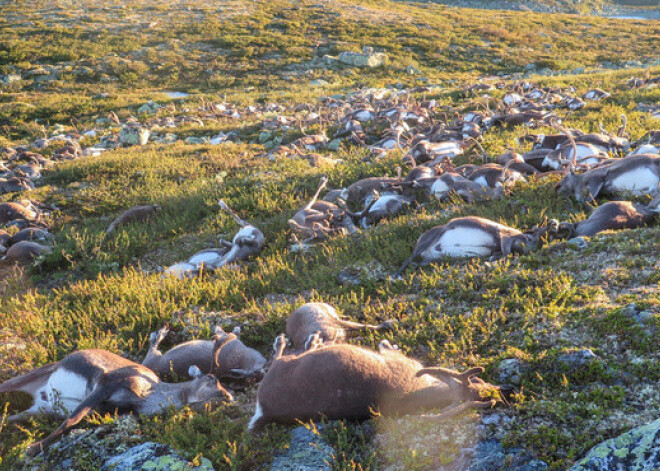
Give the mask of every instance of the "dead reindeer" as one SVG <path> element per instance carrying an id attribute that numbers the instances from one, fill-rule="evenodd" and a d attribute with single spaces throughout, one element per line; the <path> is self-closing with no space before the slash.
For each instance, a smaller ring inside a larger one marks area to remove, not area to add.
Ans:
<path id="1" fill-rule="evenodd" d="M 512 253 L 528 253 L 538 246 L 542 235 L 551 230 L 556 230 L 554 221 L 551 227 L 536 228 L 526 233 L 484 218 L 471 216 L 452 219 L 446 224 L 432 228 L 420 236 L 411 256 L 407 259 L 396 273 L 395 278 L 401 276 L 409 265 L 418 257 L 422 260 L 421 265 L 426 265 L 447 257 L 489 257 L 494 258 L 505 257 Z"/>
<path id="2" fill-rule="evenodd" d="M 217 270 L 229 264 L 245 260 L 260 253 L 265 243 L 265 236 L 259 229 L 243 220 L 231 210 L 223 200 L 218 200 L 219 207 L 230 215 L 241 228 L 235 235 L 231 242 L 224 239 L 219 239 L 220 247 L 207 249 L 197 252 L 186 261 L 171 266 L 166 270 L 166 274 L 174 275 L 180 278 L 195 276 L 201 269 L 212 270 Z"/>
<path id="3" fill-rule="evenodd" d="M 524 156 L 518 153 L 510 151 L 508 151 L 496 158 L 496 163 L 504 167 L 509 161 L 513 161 L 510 165 L 510 169 L 523 175 L 531 175 L 539 173 L 539 170 L 535 167 L 531 165 L 526 162 Z"/>
<path id="4" fill-rule="evenodd" d="M 519 181 L 524 181 L 525 179 L 521 173 L 509 169 L 517 162 L 513 159 L 507 162 L 504 166 L 492 163 L 483 165 L 471 172 L 468 178 L 472 181 L 484 187 L 496 192 L 502 192 L 505 188 L 510 186 Z"/>
<path id="5" fill-rule="evenodd" d="M 398 177 L 373 177 L 365 178 L 354 183 L 342 190 L 340 198 L 349 204 L 358 205 L 363 205 L 368 196 L 373 195 L 374 191 L 381 193 L 385 191 L 395 191 L 397 187 L 401 187 L 403 181 L 401 177 L 401 168 L 397 167 Z"/>
<path id="6" fill-rule="evenodd" d="M 205 374 L 215 374 L 218 379 L 225 379 L 229 378 L 238 379 L 246 378 L 261 372 L 266 362 L 265 358 L 257 351 L 244 345 L 238 337 L 241 329 L 235 329 L 232 334 L 228 334 L 218 326 L 215 330 L 214 340 L 193 340 L 177 345 L 164 354 L 159 351 L 158 347 L 169 331 L 168 325 L 150 335 L 150 348 L 142 364 L 153 370 L 163 379 L 170 379 L 174 375 L 179 378 L 187 377 L 190 366 L 195 365 Z M 223 344 L 222 350 L 217 348 L 219 341 Z"/>
<path id="7" fill-rule="evenodd" d="M 0 194 L 21 192 L 28 191 L 34 188 L 34 184 L 27 178 L 20 176 L 14 176 L 7 178 L 0 178 Z M 15 173 L 19 173 L 16 170 Z"/>
<path id="8" fill-rule="evenodd" d="M 246 222 L 230 209 L 223 200 L 219 200 L 218 203 L 220 208 L 229 214 L 241 228 L 235 235 L 231 242 L 221 239 L 220 242 L 228 251 L 222 255 L 222 260 L 213 265 L 217 268 L 221 267 L 229 263 L 245 260 L 261 252 L 265 243 L 265 239 L 264 235 L 261 231 L 251 224 Z"/>
<path id="9" fill-rule="evenodd" d="M 497 195 L 489 189 L 457 173 L 451 172 L 447 172 L 432 180 L 429 190 L 432 195 L 441 200 L 444 200 L 452 194 L 456 194 L 468 203 L 493 197 Z M 418 182 L 419 185 L 423 185 L 426 182 Z"/>
<path id="10" fill-rule="evenodd" d="M 171 407 L 180 408 L 186 405 L 200 405 L 218 399 L 229 401 L 233 400 L 231 394 L 225 390 L 213 375 L 203 375 L 197 366 L 191 366 L 190 373 L 195 379 L 182 383 L 165 383 L 150 369 L 113 353 L 102 350 L 83 350 L 71 354 L 60 361 L 43 366 L 23 375 L 0 384 L 0 393 L 19 391 L 29 394 L 34 398 L 34 403 L 29 409 L 7 418 L 11 422 L 21 422 L 36 414 L 43 414 L 67 417 L 61 425 L 46 438 L 31 445 L 27 451 L 27 455 L 34 455 L 45 449 L 59 437 L 74 427 L 92 411 L 105 412 L 119 411 L 150 415 L 157 414 Z"/>
<path id="11" fill-rule="evenodd" d="M 303 136 L 293 141 L 289 145 L 297 149 L 304 149 L 310 151 L 317 151 L 322 149 L 326 146 L 329 140 L 324 130 L 318 134 L 312 135 L 307 134 L 302 126 L 299 126 L 300 131 L 303 135 Z"/>
<path id="12" fill-rule="evenodd" d="M 571 141 L 569 145 L 565 145 L 547 154 L 542 162 L 542 167 L 554 170 L 560 170 L 574 161 L 578 164 L 583 164 L 594 165 L 599 163 L 604 159 L 609 158 L 602 150 L 592 144 L 584 143 L 579 144 L 575 141 Z"/>
<path id="13" fill-rule="evenodd" d="M 381 220 L 386 218 L 395 216 L 401 212 L 415 201 L 414 196 L 406 196 L 401 194 L 389 193 L 382 195 L 376 193 L 369 196 L 365 202 L 365 208 L 363 212 L 363 216 L 359 218 L 359 226 L 365 229 L 372 225 L 376 224 Z"/>
<path id="14" fill-rule="evenodd" d="M 572 167 L 568 168 L 563 178 L 557 186 L 558 191 L 563 194 L 573 195 L 578 201 L 593 200 L 600 194 L 614 195 L 628 192 L 634 195 L 657 194 L 659 190 L 660 178 L 660 156 L 649 154 L 640 154 L 620 159 L 612 159 L 612 162 L 589 170 L 581 174 L 575 173 Z"/>
<path id="15" fill-rule="evenodd" d="M 12 245 L 22 241 L 34 241 L 45 242 L 54 240 L 54 236 L 45 229 L 38 227 L 28 227 L 23 229 L 11 236 L 10 240 L 8 245 Z"/>
<path id="16" fill-rule="evenodd" d="M 5 254 L 2 258 L 3 261 L 21 263 L 25 263 L 30 262 L 42 254 L 50 253 L 53 249 L 51 247 L 42 245 L 36 242 L 24 240 L 25 241 L 20 241 L 12 245 L 7 249 Z"/>
<path id="17" fill-rule="evenodd" d="M 378 352 L 350 345 L 340 344 L 307 351 L 299 355 L 281 356 L 287 339 L 282 334 L 275 342 L 276 352 L 275 359 L 259 387 L 255 413 L 248 426 L 249 431 L 257 432 L 265 425 L 271 422 L 289 424 L 298 421 L 317 420 L 324 418 L 331 420 L 347 419 L 352 420 L 362 420 L 371 418 L 375 412 L 384 415 L 407 414 L 439 409 L 439 412 L 421 416 L 430 420 L 444 420 L 471 409 L 482 409 L 493 407 L 498 401 L 491 397 L 499 395 L 499 388 L 484 382 L 476 376 L 484 370 L 478 367 L 461 372 L 443 368 L 425 368 L 418 362 L 401 354 L 386 343 L 382 344 Z"/>
<path id="18" fill-rule="evenodd" d="M 599 101 L 608 98 L 612 95 L 611 94 L 600 89 L 596 88 L 597 89 L 592 89 L 586 92 L 583 96 L 584 100 Z"/>
<path id="19" fill-rule="evenodd" d="M 124 224 L 140 222 L 144 221 L 150 218 L 157 212 L 161 210 L 160 205 L 141 205 L 139 206 L 135 206 L 127 210 L 123 213 L 110 224 L 106 230 L 106 234 L 110 234 L 117 228 L 124 225 Z"/>
<path id="20" fill-rule="evenodd" d="M 441 142 L 431 142 L 425 139 L 416 143 L 409 151 L 407 155 L 413 158 L 416 162 L 423 163 L 432 161 L 433 162 L 439 162 L 446 158 L 452 159 L 457 156 L 463 154 L 463 147 L 461 141 L 453 140 L 448 140 Z"/>
<path id="21" fill-rule="evenodd" d="M 378 194 L 374 195 L 372 202 L 359 213 L 355 213 L 347 209 L 342 199 L 338 199 L 336 204 L 318 199 L 321 192 L 327 185 L 327 178 L 323 177 L 319 187 L 310 202 L 300 210 L 288 221 L 294 235 L 304 237 L 303 243 L 315 240 L 324 240 L 336 233 L 353 233 L 358 230 L 354 224 L 367 214 L 371 208 L 378 200 Z"/>
<path id="22" fill-rule="evenodd" d="M 32 203 L 27 200 L 24 200 L 19 203 L 13 202 L 0 203 L 0 224 L 7 224 L 16 221 L 21 221 L 25 223 L 36 221 L 38 221 L 40 215 L 39 211 Z"/>
<path id="23" fill-rule="evenodd" d="M 325 303 L 307 303 L 292 312 L 287 321 L 286 332 L 296 350 L 308 349 L 311 335 L 317 334 L 317 338 L 322 342 L 343 342 L 349 337 L 358 336 L 367 332 L 375 332 L 388 331 L 393 329 L 395 322 L 390 320 L 377 325 L 368 325 L 344 320 L 339 317 L 334 307 Z"/>
<path id="24" fill-rule="evenodd" d="M 602 231 L 613 230 L 630 229 L 640 227 L 651 221 L 660 211 L 660 196 L 657 197 L 647 205 L 644 205 L 627 201 L 615 201 L 604 204 L 599 207 L 585 220 L 575 223 L 561 223 L 559 227 L 559 232 L 568 231 L 567 237 L 582 236 L 592 237 Z"/>

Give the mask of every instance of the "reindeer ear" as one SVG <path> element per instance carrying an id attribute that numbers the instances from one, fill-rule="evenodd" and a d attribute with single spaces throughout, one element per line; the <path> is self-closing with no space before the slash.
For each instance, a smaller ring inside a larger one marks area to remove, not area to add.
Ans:
<path id="1" fill-rule="evenodd" d="M 188 370 L 189 377 L 196 378 L 203 376 L 203 374 L 201 370 L 195 365 L 191 365 Z"/>
<path id="2" fill-rule="evenodd" d="M 219 364 L 219 354 L 223 347 L 229 343 L 237 338 L 235 334 L 231 333 L 233 334 L 228 334 L 224 336 L 216 336 L 215 341 L 213 353 L 213 360 L 214 370 L 218 369 L 220 365 Z"/>

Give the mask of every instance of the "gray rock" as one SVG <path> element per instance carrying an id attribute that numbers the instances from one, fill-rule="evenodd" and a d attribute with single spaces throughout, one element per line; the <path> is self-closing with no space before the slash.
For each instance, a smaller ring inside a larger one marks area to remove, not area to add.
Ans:
<path id="1" fill-rule="evenodd" d="M 311 81 L 310 80 L 310 85 L 315 86 L 324 86 L 329 84 L 330 83 L 325 80 L 321 79 L 315 79 Z"/>
<path id="2" fill-rule="evenodd" d="M 584 250 L 588 245 L 588 244 L 587 240 L 583 237 L 574 237 L 576 238 L 569 239 L 567 242 L 568 245 L 572 247 L 580 250 Z"/>
<path id="3" fill-rule="evenodd" d="M 319 435 L 313 433 L 305 427 L 301 426 L 293 429 L 289 449 L 286 454 L 275 458 L 270 468 L 271 471 L 330 471 L 333 460 L 333 448 Z"/>
<path id="4" fill-rule="evenodd" d="M 385 53 L 374 53 L 372 48 L 365 47 L 362 53 L 358 53 L 345 51 L 339 54 L 338 59 L 341 63 L 357 67 L 366 67 L 371 68 L 380 67 L 386 65 L 389 59 Z"/>
<path id="5" fill-rule="evenodd" d="M 139 114 L 145 113 L 150 114 L 156 113 L 160 107 L 160 105 L 151 101 L 150 101 L 140 106 L 137 110 Z"/>
<path id="6" fill-rule="evenodd" d="M 417 75 L 421 74 L 421 71 L 417 68 L 413 66 L 408 66 L 406 69 L 406 73 L 409 75 Z"/>
<path id="7" fill-rule="evenodd" d="M 270 140 L 273 136 L 273 132 L 269 131 L 261 131 L 258 137 L 258 142 L 262 144 Z"/>
<path id="8" fill-rule="evenodd" d="M 190 136 L 184 139 L 185 144 L 206 144 L 209 142 L 208 138 L 204 137 L 200 137 Z"/>
<path id="9" fill-rule="evenodd" d="M 619 436 L 601 443 L 590 450 L 586 457 L 573 466 L 569 471 L 599 471 L 620 470 L 633 471 L 652 470 L 660 468 L 660 419 L 649 424 L 635 428 Z"/>
<path id="10" fill-rule="evenodd" d="M 622 313 L 627 316 L 630 317 L 634 317 L 638 314 L 640 310 L 639 309 L 635 303 L 630 303 L 622 309 Z"/>
<path id="11" fill-rule="evenodd" d="M 337 138 L 335 139 L 334 139 L 328 143 L 327 148 L 334 151 L 339 150 L 340 147 L 343 139 Z"/>
<path id="12" fill-rule="evenodd" d="M 558 357 L 558 361 L 564 364 L 572 369 L 578 368 L 588 364 L 599 358 L 595 355 L 591 349 L 584 348 L 579 350 L 578 350 L 564 354 Z"/>
<path id="13" fill-rule="evenodd" d="M 168 471 L 182 471 L 186 470 L 209 471 L 213 471 L 213 467 L 210 461 L 206 458 L 202 458 L 199 466 L 194 466 L 171 450 L 168 446 L 151 442 L 146 442 L 131 448 L 125 452 L 107 459 L 101 469 L 103 471 L 135 471 L 139 470 Z"/>
<path id="14" fill-rule="evenodd" d="M 124 126 L 121 130 L 119 134 L 119 142 L 124 145 L 130 146 L 131 145 L 146 145 L 149 139 L 150 135 L 150 130 L 142 127 L 134 126 Z"/>
<path id="15" fill-rule="evenodd" d="M 519 384 L 525 367 L 522 361 L 515 358 L 502 360 L 498 365 L 498 378 L 501 383 L 506 383 Z"/>

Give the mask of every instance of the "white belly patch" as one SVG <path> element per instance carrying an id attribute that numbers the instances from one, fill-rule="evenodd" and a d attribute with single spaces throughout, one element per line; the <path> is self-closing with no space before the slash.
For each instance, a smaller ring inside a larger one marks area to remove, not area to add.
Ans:
<path id="1" fill-rule="evenodd" d="M 374 204 L 371 208 L 369 212 L 371 213 L 381 211 L 385 211 L 389 202 L 399 200 L 399 195 L 384 195 L 379 198 Z"/>
<path id="2" fill-rule="evenodd" d="M 434 195 L 439 196 L 441 196 L 445 194 L 449 189 L 448 185 L 443 181 L 439 179 L 432 184 L 431 191 Z"/>
<path id="3" fill-rule="evenodd" d="M 68 415 L 72 411 L 79 406 L 82 401 L 90 392 L 87 386 L 87 381 L 84 377 L 63 368 L 59 368 L 51 375 L 46 384 L 35 399 L 35 403 L 44 403 L 43 407 L 56 412 Z"/>
<path id="4" fill-rule="evenodd" d="M 448 255 L 452 257 L 464 257 L 487 256 L 491 255 L 495 246 L 495 242 L 492 236 L 483 230 L 470 228 L 457 228 L 445 232 L 441 237 L 438 244 L 429 249 L 440 255 Z M 439 246 L 440 252 L 435 248 Z"/>
<path id="5" fill-rule="evenodd" d="M 660 179 L 649 167 L 640 167 L 629 171 L 613 179 L 610 186 L 613 191 L 629 191 L 635 194 L 642 194 L 657 191 Z"/>
<path id="6" fill-rule="evenodd" d="M 198 266 L 203 265 L 212 265 L 217 263 L 223 258 L 216 252 L 208 251 L 210 252 L 203 252 L 193 255 L 187 262 L 193 265 Z"/>
<path id="7" fill-rule="evenodd" d="M 485 188 L 488 188 L 489 186 L 485 176 L 480 176 L 474 180 L 474 182 Z"/>

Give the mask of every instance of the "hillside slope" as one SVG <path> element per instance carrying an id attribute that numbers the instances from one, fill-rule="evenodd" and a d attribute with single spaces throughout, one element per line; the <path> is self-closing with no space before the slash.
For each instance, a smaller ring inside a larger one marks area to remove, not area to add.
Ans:
<path id="1" fill-rule="evenodd" d="M 313 158 L 268 152 L 324 130 L 331 140 L 340 134 L 344 112 L 391 98 L 408 107 L 435 99 L 430 119 L 435 124 L 462 119 L 470 112 L 498 113 L 504 96 L 522 79 L 572 97 L 600 87 L 613 95 L 570 112 L 559 100 L 555 112 L 565 125 L 590 133 L 616 130 L 624 113 L 631 142 L 660 127 L 660 89 L 650 84 L 631 89 L 628 79 L 658 76 L 658 23 L 504 11 L 475 11 L 427 4 L 353 0 L 254 1 L 232 0 L 203 2 L 101 1 L 81 9 L 73 2 L 18 1 L 4 6 L 0 26 L 0 115 L 1 147 L 26 147 L 56 161 L 28 192 L 1 194 L 1 202 L 28 199 L 43 209 L 42 221 L 54 235 L 53 251 L 24 266 L 0 265 L 0 381 L 83 348 L 104 348 L 140 362 L 147 350 L 149 334 L 168 322 L 175 334 L 164 342 L 164 348 L 192 338 L 210 338 L 214 325 L 243 329 L 243 341 L 268 356 L 291 311 L 306 301 L 333 303 L 346 318 L 372 323 L 396 318 L 397 329 L 383 335 L 369 335 L 351 342 L 373 347 L 385 338 L 419 361 L 460 369 L 481 364 L 489 382 L 514 382 L 517 394 L 509 404 L 444 425 L 405 418 L 378 418 L 365 424 L 335 421 L 318 431 L 333 449 L 335 469 L 460 469 L 464 450 L 488 440 L 556 469 L 567 469 L 596 444 L 659 418 L 660 227 L 657 220 L 646 227 L 602 234 L 579 241 L 555 240 L 532 253 L 498 260 L 447 260 L 391 278 L 425 230 L 459 216 L 481 216 L 524 230 L 551 219 L 574 222 L 586 218 L 594 208 L 556 192 L 557 174 L 516 183 L 505 197 L 467 203 L 457 197 L 427 201 L 373 227 L 303 247 L 292 243 L 288 219 L 309 200 L 324 175 L 332 188 L 342 188 L 364 177 L 392 175 L 404 164 L 399 148 L 382 156 L 348 137 Z M 4 469 L 98 468 L 115 448 L 151 441 L 171 446 L 191 462 L 207 457 L 216 469 L 262 469 L 287 451 L 291 427 L 271 426 L 255 437 L 245 430 L 254 408 L 256 385 L 235 385 L 236 403 L 200 413 L 186 408 L 128 423 L 112 414 L 90 416 L 68 442 L 77 444 L 25 462 L 26 445 L 54 430 L 57 421 L 39 417 L 20 427 L 3 420 L 29 402 L 21 395 L 0 395 L 0 466 Z M 260 255 L 237 266 L 185 280 L 162 276 L 161 270 L 236 234 L 236 222 L 218 209 L 218 199 L 263 231 L 268 242 Z M 489 162 L 507 150 L 528 151 L 527 133 L 556 133 L 552 127 L 509 124 L 487 129 L 480 143 Z M 117 215 L 137 204 L 158 204 L 163 209 L 145 223 L 127 225 L 108 237 L 104 230 Z M 388 65 L 375 68 L 351 67 L 332 58 L 366 46 L 389 55 Z M 122 129 L 138 122 L 152 133 L 147 145 L 114 147 Z M 83 135 L 80 149 L 108 145 L 96 155 L 65 154 L 59 135 Z M 482 163 L 481 152 L 470 146 L 453 164 Z M 388 126 L 385 119 L 364 125 L 367 136 L 384 137 Z M 489 90 L 469 89 L 474 84 L 494 85 Z M 519 365 L 513 379 L 504 366 Z M 310 117 L 312 111 L 333 118 L 325 120 Z M 10 151 L 3 148 L 0 160 L 9 162 Z M 590 361 L 572 362 L 578 351 Z"/>

